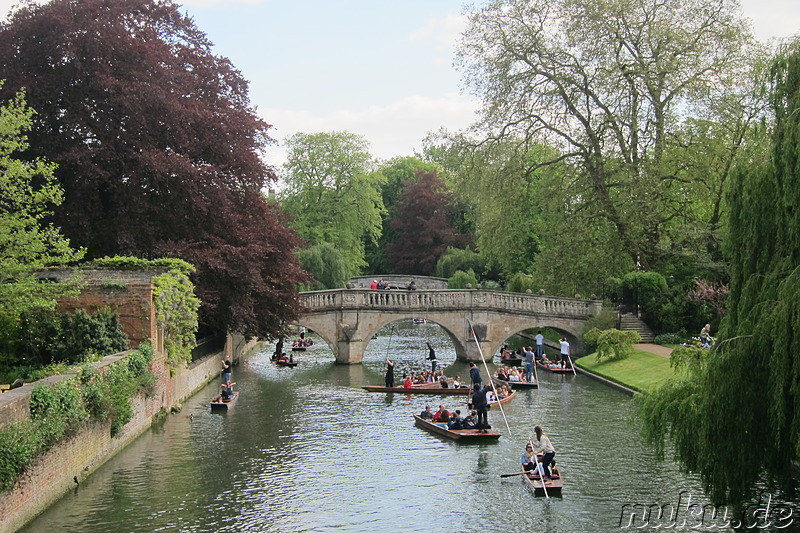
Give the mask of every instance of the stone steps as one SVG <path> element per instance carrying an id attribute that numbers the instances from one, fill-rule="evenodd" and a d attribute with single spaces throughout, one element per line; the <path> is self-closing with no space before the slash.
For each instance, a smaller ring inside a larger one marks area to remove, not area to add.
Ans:
<path id="1" fill-rule="evenodd" d="M 620 316 L 620 331 L 636 331 L 642 338 L 642 343 L 653 343 L 655 336 L 648 326 L 636 316 L 628 314 Z"/>

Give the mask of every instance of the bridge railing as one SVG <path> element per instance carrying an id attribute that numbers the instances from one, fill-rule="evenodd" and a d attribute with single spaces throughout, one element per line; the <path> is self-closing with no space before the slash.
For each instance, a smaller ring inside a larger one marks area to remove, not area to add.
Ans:
<path id="1" fill-rule="evenodd" d="M 385 290 L 336 289 L 336 290 L 306 292 L 301 294 L 302 303 L 308 308 L 310 312 L 370 308 L 378 310 L 397 310 L 401 309 L 417 313 L 440 310 L 486 309 L 499 311 L 583 317 L 598 315 L 602 306 L 602 301 L 553 297 L 496 291 L 476 290 Z"/>

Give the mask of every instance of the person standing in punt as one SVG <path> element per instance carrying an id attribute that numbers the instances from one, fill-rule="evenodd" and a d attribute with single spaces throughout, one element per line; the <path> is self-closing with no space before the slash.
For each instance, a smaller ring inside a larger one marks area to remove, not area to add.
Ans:
<path id="1" fill-rule="evenodd" d="M 431 363 L 431 372 L 436 372 L 437 362 L 435 351 L 433 347 L 430 343 L 430 341 L 426 341 L 427 346 L 429 350 L 429 353 L 427 358 Z"/>
<path id="2" fill-rule="evenodd" d="M 531 347 L 526 347 L 524 351 L 525 361 L 525 381 L 529 383 L 533 381 L 533 377 L 534 354 Z"/>
<path id="3" fill-rule="evenodd" d="M 473 362 L 471 362 L 469 370 L 470 378 L 472 382 L 473 386 L 478 385 L 478 387 L 482 386 L 482 378 L 479 367 Z"/>
<path id="4" fill-rule="evenodd" d="M 566 338 L 562 337 L 560 340 L 560 354 L 561 358 L 560 365 L 563 368 L 571 368 L 569 357 L 570 353 L 570 346 Z"/>
<path id="5" fill-rule="evenodd" d="M 555 450 L 548 436 L 543 431 L 540 426 L 535 426 L 534 431 L 536 435 L 536 439 L 531 441 L 534 453 L 543 453 L 544 455 L 539 464 L 543 480 L 548 480 L 552 475 L 552 470 L 549 466 L 554 463 Z"/>
<path id="6" fill-rule="evenodd" d="M 226 355 L 222 363 L 222 384 L 226 383 L 230 381 L 232 377 L 232 364 L 229 355 Z"/>
<path id="7" fill-rule="evenodd" d="M 536 354 L 535 354 L 537 359 L 541 359 L 544 352 L 543 348 L 544 338 L 540 330 L 535 337 L 536 345 Z"/>
<path id="8" fill-rule="evenodd" d="M 386 361 L 387 367 L 385 377 L 385 385 L 388 389 L 394 387 L 394 364 L 387 356 Z"/>
<path id="9" fill-rule="evenodd" d="M 488 432 L 489 425 L 488 422 L 488 405 L 487 394 L 490 389 L 490 385 L 482 388 L 479 382 L 473 385 L 472 402 L 471 401 L 472 408 L 477 412 L 476 429 L 480 429 L 484 432 Z"/>

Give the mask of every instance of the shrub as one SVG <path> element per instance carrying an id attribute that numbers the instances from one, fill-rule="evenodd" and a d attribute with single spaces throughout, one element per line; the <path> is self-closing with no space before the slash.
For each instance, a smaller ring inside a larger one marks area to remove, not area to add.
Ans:
<path id="1" fill-rule="evenodd" d="M 451 278 L 458 271 L 466 272 L 470 271 L 483 273 L 486 269 L 485 261 L 475 252 L 468 249 L 460 249 L 448 247 L 445 252 L 439 259 L 434 270 L 434 276 L 444 278 Z"/>
<path id="2" fill-rule="evenodd" d="M 583 335 L 584 347 L 589 354 L 597 350 L 596 339 L 594 335 L 587 337 L 587 333 L 594 329 L 601 330 L 606 330 L 616 328 L 618 317 L 616 311 L 607 307 L 603 307 L 598 315 L 589 318 L 586 322 L 583 329 Z"/>
<path id="3" fill-rule="evenodd" d="M 656 336 L 654 340 L 655 344 L 662 345 L 671 345 L 682 344 L 685 339 L 685 335 L 677 333 L 664 333 Z"/>
<path id="4" fill-rule="evenodd" d="M 455 272 L 452 277 L 449 278 L 448 283 L 448 289 L 467 289 L 469 284 L 473 287 L 477 286 L 478 280 L 474 271 L 470 269 L 469 271 L 465 272 L 460 270 Z"/>
<path id="5" fill-rule="evenodd" d="M 534 293 L 534 280 L 533 276 L 520 272 L 518 272 L 510 277 L 506 285 L 506 290 L 510 292 L 523 293 L 530 289 Z"/>
<path id="6" fill-rule="evenodd" d="M 596 346 L 596 357 L 598 361 L 606 358 L 610 360 L 619 360 L 629 357 L 633 351 L 633 345 L 642 341 L 638 332 L 628 331 L 622 331 L 615 329 L 600 330 L 595 328 L 585 333 L 584 338 Z"/>

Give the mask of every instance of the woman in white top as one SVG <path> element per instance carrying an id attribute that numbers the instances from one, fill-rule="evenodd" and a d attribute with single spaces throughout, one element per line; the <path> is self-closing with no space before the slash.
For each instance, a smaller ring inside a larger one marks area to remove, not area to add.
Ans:
<path id="1" fill-rule="evenodd" d="M 532 439 L 532 443 L 535 452 L 542 452 L 544 455 L 540 463 L 540 469 L 543 476 L 544 480 L 550 479 L 552 475 L 552 470 L 549 465 L 554 464 L 554 460 L 555 450 L 549 438 L 542 430 L 540 426 L 536 426 L 534 429 L 536 436 L 535 440 Z"/>

